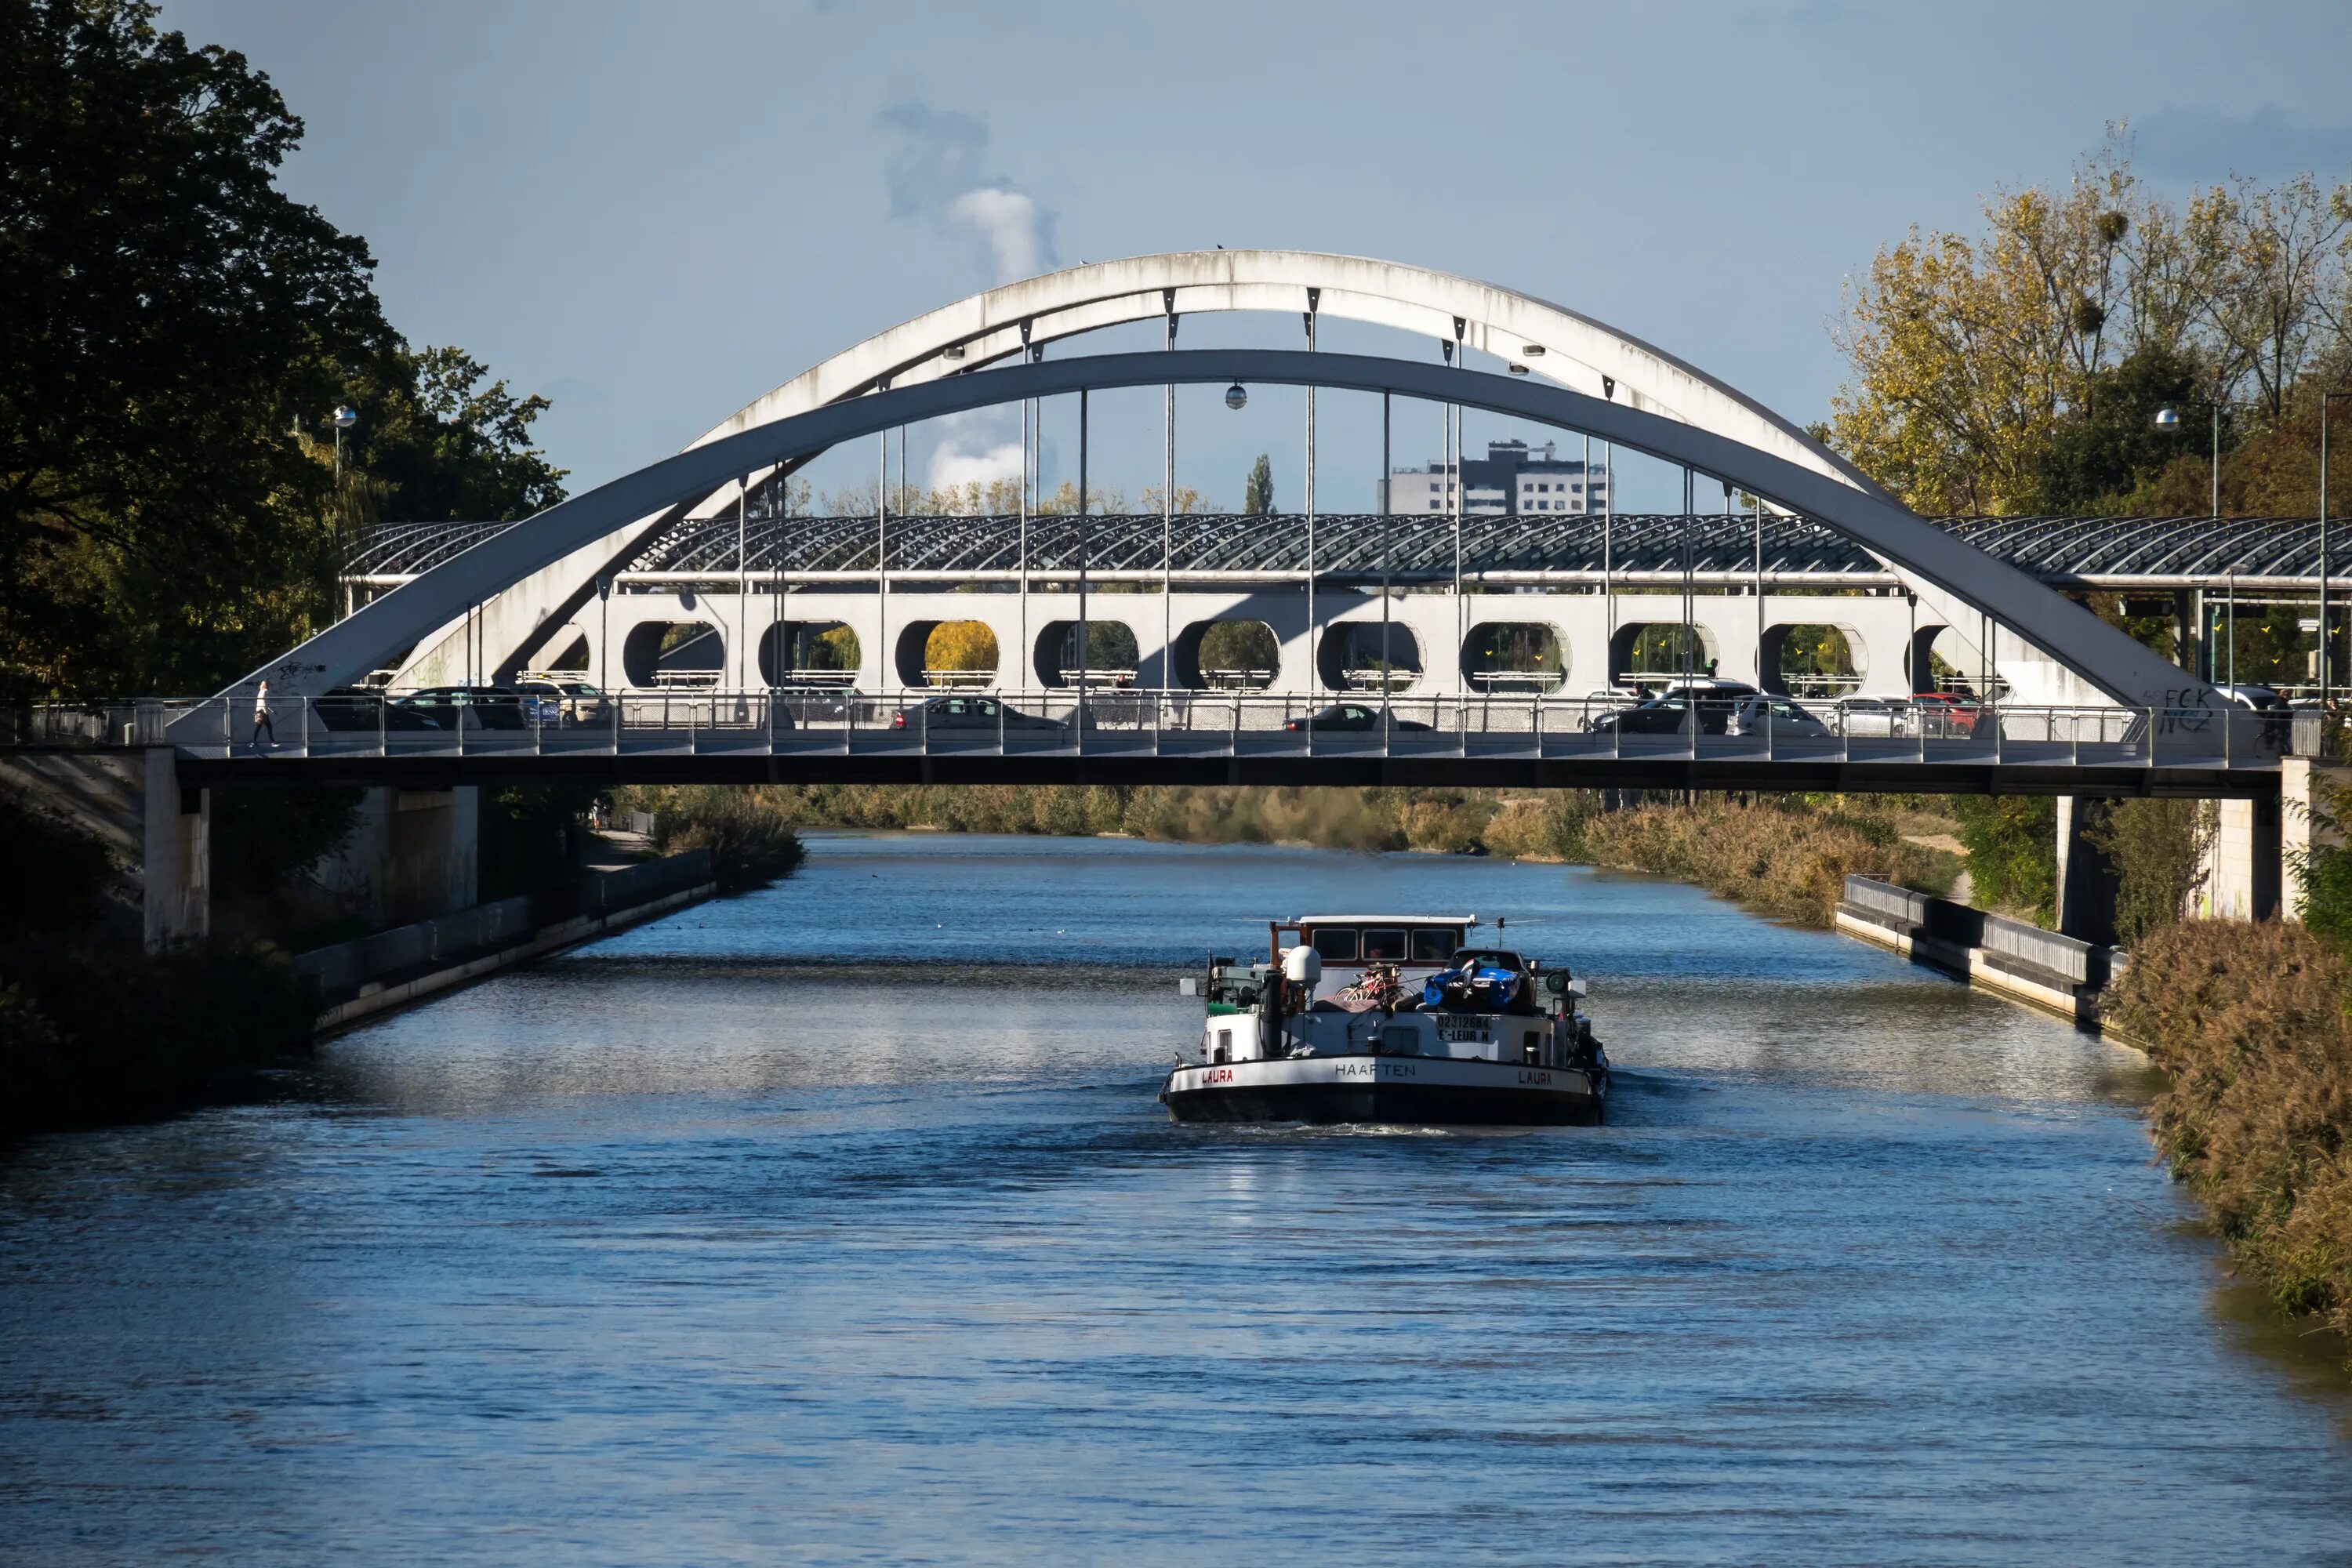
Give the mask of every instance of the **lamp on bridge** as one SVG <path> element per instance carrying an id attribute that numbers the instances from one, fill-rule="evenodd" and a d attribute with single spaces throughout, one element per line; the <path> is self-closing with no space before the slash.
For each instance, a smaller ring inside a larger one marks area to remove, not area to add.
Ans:
<path id="1" fill-rule="evenodd" d="M 2220 418 L 2223 405 L 2220 399 L 2195 398 L 2189 400 L 2205 405 L 2211 413 L 2210 508 L 2212 515 L 2219 519 L 2219 446 Z M 2157 428 L 2168 434 L 2179 433 L 2182 426 L 2181 415 L 2176 408 L 2167 405 L 2159 409 L 2154 419 Z"/>
<path id="2" fill-rule="evenodd" d="M 1238 411 L 1245 406 L 1247 400 L 1246 389 L 1237 380 L 1228 389 L 1224 395 L 1224 402 L 1229 409 Z"/>
<path id="3" fill-rule="evenodd" d="M 342 435 L 344 430 L 355 425 L 358 418 L 357 409 L 348 405 L 337 405 L 331 417 L 335 433 L 335 469 L 337 479 L 341 480 L 342 467 Z"/>

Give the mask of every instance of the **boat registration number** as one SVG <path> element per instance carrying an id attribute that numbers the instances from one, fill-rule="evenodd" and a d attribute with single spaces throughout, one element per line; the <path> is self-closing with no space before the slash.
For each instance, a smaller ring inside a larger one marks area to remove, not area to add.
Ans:
<path id="1" fill-rule="evenodd" d="M 1443 1041 L 1457 1043 L 1488 1043 L 1490 1039 L 1489 1027 L 1484 1018 L 1440 1014 L 1437 1018 L 1438 1036 Z"/>

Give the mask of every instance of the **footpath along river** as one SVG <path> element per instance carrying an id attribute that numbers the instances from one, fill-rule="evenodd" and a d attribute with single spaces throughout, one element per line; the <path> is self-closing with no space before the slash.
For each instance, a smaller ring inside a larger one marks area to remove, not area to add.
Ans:
<path id="1" fill-rule="evenodd" d="M 2232 1319 L 2213 1246 L 2151 1158 L 2137 1116 L 2146 1076 L 2131 1055 L 1844 940 L 1771 926 L 1676 884 L 1492 861 L 1096 841 L 818 834 L 803 873 L 769 892 L 706 906 L 337 1039 L 278 1102 L 35 1141 L 0 1156 L 0 1562 L 751 1563 L 829 1561 L 2315 1563 L 2352 1562 L 2352 1399 Z M 1163 1068 L 1200 1019 L 1174 982 L 1207 952 L 1251 952 L 1268 915 L 1398 906 L 1508 918 L 1516 942 L 1587 973 L 1621 1089 L 1607 1127 L 1477 1133 L 1176 1128 L 1153 1100 Z"/>

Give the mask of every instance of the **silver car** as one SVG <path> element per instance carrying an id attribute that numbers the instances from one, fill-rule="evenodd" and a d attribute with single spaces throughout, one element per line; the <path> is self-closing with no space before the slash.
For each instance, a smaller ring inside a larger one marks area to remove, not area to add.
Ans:
<path id="1" fill-rule="evenodd" d="M 1838 701 L 1835 715 L 1838 731 L 1848 737 L 1898 737 L 1911 733 L 1909 705 L 1900 700 L 1871 697 L 1850 697 Z"/>
<path id="2" fill-rule="evenodd" d="M 1726 732 L 1738 736 L 1791 738 L 1827 738 L 1832 731 L 1814 713 L 1785 696 L 1759 694 L 1746 699 L 1732 711 Z"/>

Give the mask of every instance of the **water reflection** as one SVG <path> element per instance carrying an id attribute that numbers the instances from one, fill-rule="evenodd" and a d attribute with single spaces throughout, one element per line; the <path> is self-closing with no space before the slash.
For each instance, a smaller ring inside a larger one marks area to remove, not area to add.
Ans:
<path id="1" fill-rule="evenodd" d="M 36 1143 L 0 1176 L 0 1557 L 633 1561 L 1136 1556 L 1223 1561 L 1268 1552 L 1374 1562 L 1486 1555 L 1657 1561 L 2233 1561 L 2340 1562 L 2352 1515 L 2339 1394 L 2265 1371 L 2209 1310 L 2214 1253 L 2149 1157 L 2132 1107 L 2146 1084 L 2129 1055 L 1848 942 L 1762 925 L 1680 887 L 1556 868 L 1280 850 L 838 836 L 783 889 L 700 910 L 346 1037 L 289 1102 Z M 1624 1083 L 1609 1127 L 1484 1132 L 1171 1127 L 1151 1098 L 1163 1063 L 1198 1019 L 1171 980 L 1207 952 L 1252 952 L 1266 916 L 1372 902 L 1510 915 L 1517 941 L 1585 972 Z"/>

